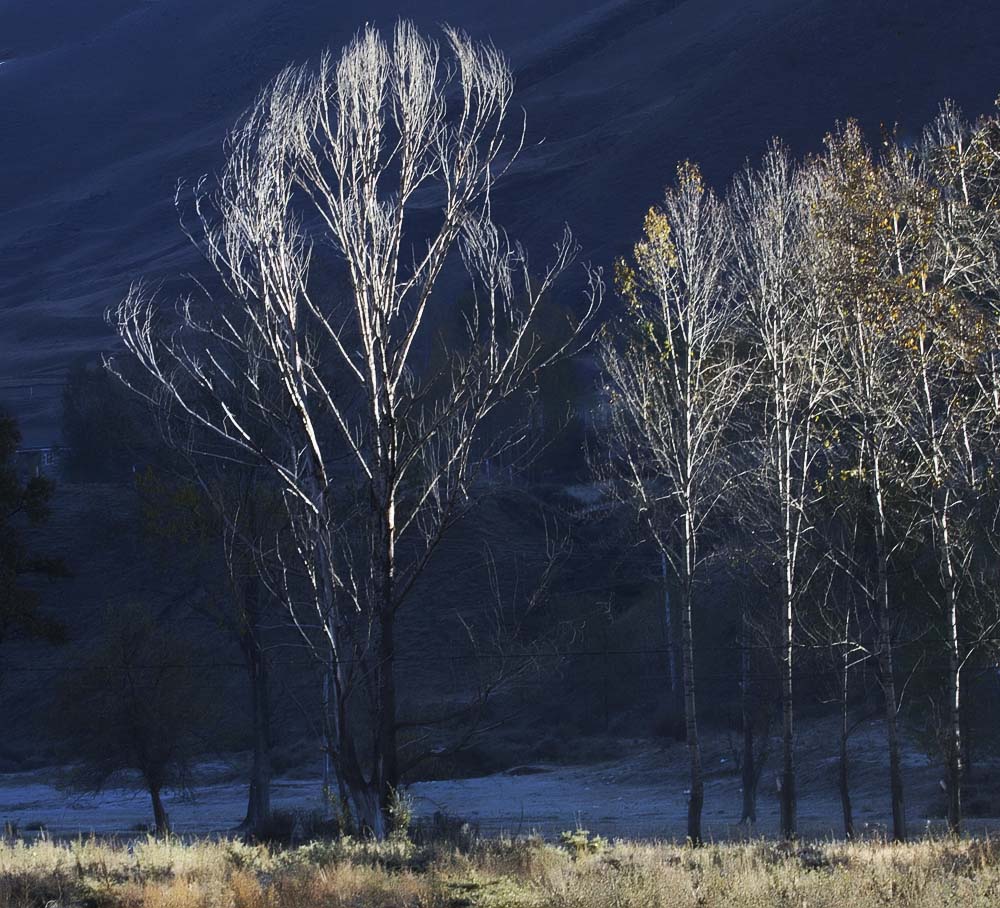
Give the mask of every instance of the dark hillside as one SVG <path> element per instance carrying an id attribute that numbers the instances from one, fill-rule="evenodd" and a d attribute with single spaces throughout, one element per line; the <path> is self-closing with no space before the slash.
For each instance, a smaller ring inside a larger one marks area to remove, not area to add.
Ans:
<path id="1" fill-rule="evenodd" d="M 635 239 L 644 209 L 655 200 L 679 158 L 699 157 L 712 180 L 723 181 L 774 134 L 783 135 L 797 151 L 813 149 L 836 119 L 856 115 L 871 133 L 897 120 L 905 136 L 931 118 L 941 98 L 952 97 L 971 113 L 986 111 L 1000 88 L 1000 17 L 989 0 L 951 4 L 933 0 L 749 0 L 633 0 L 495 4 L 431 0 L 404 3 L 244 0 L 103 0 L 83 6 L 75 0 L 1 0 L 0 10 L 0 248 L 0 399 L 19 411 L 29 444 L 51 443 L 56 432 L 58 393 L 38 383 L 58 380 L 68 364 L 111 343 L 100 316 L 137 274 L 172 274 L 191 265 L 193 255 L 177 229 L 171 202 L 176 179 L 194 177 L 218 165 L 223 132 L 262 84 L 286 63 L 311 58 L 325 45 L 339 47 L 366 19 L 385 24 L 401 14 L 426 26 L 446 20 L 494 42 L 510 55 L 520 76 L 519 101 L 527 110 L 530 139 L 545 142 L 529 150 L 503 193 L 504 220 L 542 254 L 565 220 L 578 231 L 587 256 L 605 265 Z"/>

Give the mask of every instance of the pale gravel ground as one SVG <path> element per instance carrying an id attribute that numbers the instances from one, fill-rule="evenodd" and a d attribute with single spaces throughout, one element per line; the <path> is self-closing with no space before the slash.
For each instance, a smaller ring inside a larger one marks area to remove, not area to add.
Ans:
<path id="1" fill-rule="evenodd" d="M 535 765 L 510 772 L 477 778 L 419 783 L 410 788 L 417 815 L 428 816 L 438 811 L 470 820 L 485 834 L 538 832 L 550 837 L 578 825 L 607 837 L 678 838 L 684 835 L 686 808 L 684 747 L 677 744 L 665 749 L 624 741 L 622 759 L 586 766 Z M 144 793 L 115 789 L 94 797 L 60 791 L 45 772 L 0 775 L 0 823 L 16 823 L 23 832 L 40 824 L 56 835 L 129 833 L 149 821 L 149 806 Z M 818 746 L 831 740 L 824 726 L 810 733 L 801 748 L 799 823 L 803 837 L 838 836 L 840 808 L 835 790 L 835 762 L 822 757 Z M 878 723 L 859 729 L 853 744 L 855 817 L 857 825 L 876 835 L 889 819 L 884 760 Z M 193 801 L 168 797 L 168 806 L 176 831 L 183 834 L 222 833 L 238 825 L 245 808 L 244 787 L 237 781 L 198 785 Z M 718 839 L 746 836 L 747 829 L 735 825 L 740 804 L 739 779 L 730 769 L 728 743 L 720 740 L 706 748 L 707 781 L 704 820 L 706 836 Z M 923 756 L 912 753 L 907 762 L 908 817 L 913 835 L 928 829 L 927 806 L 932 801 L 941 772 Z M 320 807 L 319 781 L 282 779 L 275 782 L 274 803 L 277 808 L 307 810 Z M 766 772 L 762 782 L 756 835 L 773 835 L 777 833 L 778 811 L 773 772 Z M 1000 820 L 973 820 L 968 823 L 970 833 L 1000 829 Z M 224 766 L 205 766 L 202 775 L 220 774 Z"/>

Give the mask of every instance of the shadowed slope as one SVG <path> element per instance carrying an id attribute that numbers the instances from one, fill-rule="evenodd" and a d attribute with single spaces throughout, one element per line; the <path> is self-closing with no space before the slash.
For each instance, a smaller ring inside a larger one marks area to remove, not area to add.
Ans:
<path id="1" fill-rule="evenodd" d="M 499 198 L 500 216 L 541 255 L 566 220 L 577 230 L 588 256 L 605 264 L 633 240 L 644 209 L 656 199 L 677 158 L 699 158 L 711 180 L 725 181 L 748 155 L 757 156 L 771 134 L 782 134 L 798 152 L 816 147 L 835 119 L 857 115 L 870 131 L 898 119 L 904 134 L 915 134 L 946 95 L 975 114 L 986 109 L 1000 87 L 995 48 L 1000 40 L 1000 14 L 989 0 L 952 5 L 926 0 L 891 3 L 886 0 L 623 0 L 617 2 L 510 0 L 502 5 L 468 0 L 215 0 L 0 0 L 0 191 L 0 395 L 22 416 L 29 443 L 49 441 L 55 433 L 58 396 L 3 389 L 10 380 L 58 375 L 73 358 L 106 348 L 112 341 L 100 317 L 138 273 L 171 274 L 197 261 L 176 226 L 171 200 L 176 178 L 196 176 L 219 165 L 223 132 L 262 84 L 287 62 L 312 57 L 325 45 L 339 47 L 366 19 L 389 25 L 396 14 L 413 17 L 424 27 L 446 20 L 494 41 L 510 55 L 519 74 L 519 99 L 528 112 L 530 147 Z"/>

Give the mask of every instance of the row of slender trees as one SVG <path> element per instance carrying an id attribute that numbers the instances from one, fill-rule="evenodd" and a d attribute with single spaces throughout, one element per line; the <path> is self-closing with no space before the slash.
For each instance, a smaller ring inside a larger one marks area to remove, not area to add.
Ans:
<path id="1" fill-rule="evenodd" d="M 215 508 L 249 602 L 263 596 L 280 602 L 321 672 L 323 730 L 337 796 L 355 825 L 382 837 L 406 763 L 397 695 L 397 629 L 400 612 L 421 607 L 415 591 L 448 536 L 496 469 L 513 470 L 533 454 L 531 403 L 540 372 L 591 345 L 604 290 L 601 271 L 587 268 L 582 300 L 559 334 L 551 329 L 552 290 L 579 252 L 568 231 L 555 245 L 551 263 L 538 267 L 493 219 L 492 194 L 524 149 L 524 124 L 512 114 L 513 74 L 500 52 L 449 29 L 440 45 L 402 21 L 389 41 L 368 27 L 337 57 L 281 73 L 230 134 L 220 175 L 177 192 L 183 226 L 210 266 L 171 311 L 141 282 L 109 316 L 128 353 L 108 366 L 147 402 Z M 993 633 L 985 577 L 1000 403 L 994 306 L 1000 284 L 997 202 L 1000 120 L 967 124 L 948 106 L 920 143 L 907 149 L 888 136 L 877 156 L 851 123 L 828 138 L 826 152 L 798 166 L 778 143 L 720 199 L 686 163 L 615 276 L 626 313 L 605 325 L 598 348 L 605 379 L 596 470 L 639 515 L 675 575 L 680 602 L 685 724 L 691 764 L 688 835 L 699 842 L 703 797 L 692 620 L 707 562 L 734 543 L 769 586 L 780 636 L 783 728 L 782 829 L 795 835 L 794 664 L 817 601 L 843 637 L 832 641 L 848 669 L 859 647 L 877 656 L 885 706 L 895 836 L 906 835 L 893 654 L 901 610 L 893 580 L 897 552 L 919 540 L 936 568 L 926 593 L 938 607 L 949 659 L 949 821 L 960 824 L 962 668 Z M 241 468 L 273 490 L 263 521 L 217 477 Z M 873 644 L 838 614 L 838 602 L 865 602 L 878 628 Z"/>
<path id="2" fill-rule="evenodd" d="M 776 142 L 758 167 L 748 167 L 722 199 L 705 186 L 696 167 L 682 165 L 662 204 L 648 212 L 643 238 L 618 268 L 617 281 L 628 310 L 601 344 L 609 412 L 607 474 L 622 497 L 637 509 L 677 577 L 680 601 L 686 729 L 692 767 L 688 836 L 700 840 L 703 787 L 697 719 L 692 611 L 698 607 L 697 585 L 707 562 L 735 540 L 771 589 L 781 662 L 782 760 L 780 787 L 782 834 L 796 835 L 794 668 L 799 648 L 812 638 L 802 613 L 839 601 L 862 602 L 877 628 L 873 644 L 862 639 L 848 612 L 829 641 L 848 662 L 861 651 L 876 656 L 884 706 L 894 837 L 907 837 L 894 654 L 898 635 L 926 624 L 947 653 L 947 822 L 957 832 L 961 823 L 963 668 L 977 650 L 993 642 L 1000 612 L 988 581 L 995 540 L 997 451 L 1000 447 L 997 296 L 1000 275 L 1000 117 L 969 124 L 948 104 L 918 142 L 908 148 L 888 135 L 876 155 L 852 122 L 827 137 L 825 152 L 799 164 Z M 928 623 L 908 613 L 896 567 L 905 548 L 908 562 L 933 566 L 921 579 L 935 618 Z"/>

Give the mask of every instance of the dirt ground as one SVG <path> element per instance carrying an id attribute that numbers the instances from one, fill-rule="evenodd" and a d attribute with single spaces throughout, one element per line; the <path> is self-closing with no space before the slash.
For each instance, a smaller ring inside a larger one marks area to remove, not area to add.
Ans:
<path id="1" fill-rule="evenodd" d="M 620 758 L 592 765 L 535 764 L 484 777 L 419 783 L 409 787 L 417 817 L 440 812 L 469 820 L 485 834 L 538 832 L 548 837 L 578 826 L 609 838 L 672 839 L 684 836 L 686 812 L 686 749 L 681 743 L 662 747 L 643 742 L 622 741 Z M 144 793 L 131 789 L 112 789 L 97 796 L 68 793 L 53 783 L 54 773 L 41 772 L 0 775 L 0 823 L 14 825 L 23 834 L 44 828 L 55 835 L 130 833 L 149 823 L 149 805 Z M 704 823 L 706 835 L 717 840 L 778 833 L 778 807 L 773 753 L 760 785 L 757 826 L 752 830 L 737 825 L 742 797 L 730 741 L 710 738 L 705 752 L 706 788 Z M 828 756 L 834 729 L 818 724 L 799 738 L 799 828 L 803 838 L 839 837 L 842 828 L 834 757 Z M 205 781 L 196 787 L 191 797 L 168 796 L 168 807 L 176 831 L 187 834 L 212 834 L 234 829 L 245 811 L 245 787 L 224 764 L 206 764 L 200 772 Z M 878 836 L 889 821 L 886 764 L 881 726 L 875 721 L 858 729 L 852 743 L 852 787 L 856 828 Z M 911 835 L 942 829 L 941 819 L 928 817 L 940 799 L 940 769 L 924 756 L 911 752 L 906 759 L 907 811 Z M 276 779 L 273 806 L 287 810 L 317 810 L 321 803 L 318 779 Z M 966 823 L 969 833 L 1000 829 L 1000 818 L 972 818 Z M 980 765 L 974 778 L 984 781 L 998 773 Z"/>

